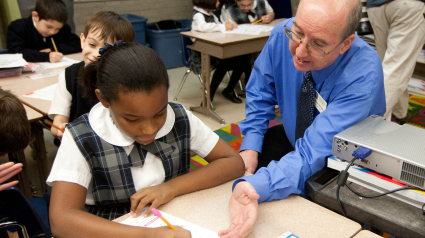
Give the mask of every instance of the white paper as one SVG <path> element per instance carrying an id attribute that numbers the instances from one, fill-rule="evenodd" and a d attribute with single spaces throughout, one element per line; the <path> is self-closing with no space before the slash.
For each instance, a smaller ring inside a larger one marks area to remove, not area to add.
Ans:
<path id="1" fill-rule="evenodd" d="M 164 212 L 160 211 L 162 216 L 171 224 L 174 226 L 179 226 L 190 231 L 193 238 L 218 238 L 217 233 L 211 231 L 206 229 L 184 220 L 178 218 Z M 120 223 L 126 225 L 143 227 L 154 228 L 163 226 L 167 226 L 167 224 L 163 222 L 160 218 L 156 216 L 152 213 L 151 215 L 145 218 L 143 215 L 147 209 L 146 207 L 137 218 L 130 217 Z"/>
<path id="2" fill-rule="evenodd" d="M 44 88 L 43 88 L 27 94 L 23 95 L 24 97 L 28 97 L 35 98 L 39 99 L 52 101 L 58 84 L 57 83 Z"/>
<path id="3" fill-rule="evenodd" d="M 67 57 L 63 57 L 62 60 L 56 63 L 38 63 L 44 67 L 44 69 L 55 68 L 67 66 L 80 62 L 75 60 L 74 60 Z"/>
<path id="4" fill-rule="evenodd" d="M 27 63 L 23 58 L 22 54 L 0 54 L 0 68 L 9 68 L 20 67 L 24 67 Z"/>
<path id="5" fill-rule="evenodd" d="M 231 31 L 226 31 L 225 33 L 243 34 L 252 35 L 258 35 L 262 32 L 265 32 L 270 31 L 274 28 L 270 26 L 258 25 L 242 24 L 237 26 L 239 27 L 237 28 L 236 28 Z"/>
<path id="6" fill-rule="evenodd" d="M 40 79 L 43 78 L 55 76 L 60 74 L 61 71 L 63 71 L 63 69 L 58 69 L 60 70 L 43 71 L 42 73 L 37 73 L 26 75 L 28 77 L 34 80 Z"/>

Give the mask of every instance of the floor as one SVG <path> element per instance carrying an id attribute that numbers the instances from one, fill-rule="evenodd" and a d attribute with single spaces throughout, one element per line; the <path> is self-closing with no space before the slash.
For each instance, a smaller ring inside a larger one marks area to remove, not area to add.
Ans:
<path id="1" fill-rule="evenodd" d="M 187 110 L 192 106 L 199 106 L 202 100 L 202 92 L 201 85 L 195 74 L 190 73 L 178 97 L 178 101 L 174 101 L 174 98 L 183 76 L 187 69 L 185 66 L 168 70 L 170 81 L 170 88 L 168 94 L 169 102 L 176 102 L 182 104 Z M 198 113 L 194 112 L 205 124 L 213 130 L 219 129 L 232 123 L 238 122 L 245 119 L 245 111 L 244 102 L 240 104 L 232 103 L 221 95 L 221 91 L 226 87 L 229 78 L 226 75 L 223 81 L 216 93 L 214 100 L 214 107 L 217 114 L 225 120 L 226 124 L 221 124 L 216 120 Z M 41 186 L 41 182 L 46 182 L 38 180 L 38 173 L 35 160 L 31 156 L 31 148 L 27 147 L 25 151 L 28 167 L 28 175 L 30 180 L 34 186 L 34 196 L 42 196 Z M 44 130 L 44 136 L 47 153 L 48 164 L 51 167 L 58 148 L 53 143 L 53 137 L 49 130 Z M 0 163 L 8 162 L 8 157 L 0 157 Z M 240 91 L 239 86 L 238 85 L 236 91 Z M 244 97 L 240 99 L 244 101 Z"/>

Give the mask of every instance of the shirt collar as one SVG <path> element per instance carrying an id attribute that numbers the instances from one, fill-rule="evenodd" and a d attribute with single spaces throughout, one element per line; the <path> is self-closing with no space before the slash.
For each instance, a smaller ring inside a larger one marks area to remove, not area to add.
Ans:
<path id="1" fill-rule="evenodd" d="M 37 31 L 38 31 L 37 28 L 34 18 L 33 16 L 32 18 L 33 24 Z M 45 37 L 42 37 L 44 42 L 46 41 Z"/>
<path id="2" fill-rule="evenodd" d="M 135 141 L 131 137 L 121 131 L 115 124 L 112 118 L 111 114 L 110 109 L 106 108 L 99 102 L 90 110 L 89 117 L 89 121 L 90 125 L 94 132 L 104 140 L 113 145 L 122 147 L 132 145 Z M 167 113 L 166 120 L 162 128 L 158 132 L 155 138 L 156 139 L 160 138 L 168 134 L 172 129 L 174 125 L 175 119 L 175 115 L 173 110 L 170 105 L 167 105 Z"/>
<path id="3" fill-rule="evenodd" d="M 207 12 L 203 9 L 196 6 L 194 6 L 194 10 L 196 10 L 202 13 L 211 16 L 209 15 L 213 15 L 213 13 L 211 12 Z"/>

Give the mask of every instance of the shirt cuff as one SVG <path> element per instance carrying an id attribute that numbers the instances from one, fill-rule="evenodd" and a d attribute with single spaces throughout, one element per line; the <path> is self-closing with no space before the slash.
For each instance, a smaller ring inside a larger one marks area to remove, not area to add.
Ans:
<path id="1" fill-rule="evenodd" d="M 69 118 L 69 111 L 65 110 L 67 109 L 61 108 L 51 108 L 48 113 L 49 118 L 53 120 L 55 115 L 61 115 Z"/>
<path id="2" fill-rule="evenodd" d="M 262 148 L 264 137 L 264 136 L 257 133 L 252 133 L 245 135 L 245 137 L 244 137 L 239 151 L 248 150 L 252 150 L 262 153 Z"/>
<path id="3" fill-rule="evenodd" d="M 256 192 L 259 196 L 258 203 L 263 202 L 268 198 L 269 198 L 271 193 L 270 192 L 268 178 L 263 174 L 253 174 L 255 175 L 248 176 L 235 180 L 232 187 L 232 192 L 237 184 L 244 181 L 249 182 L 254 188 Z"/>
<path id="4" fill-rule="evenodd" d="M 67 170 L 58 170 L 54 172 L 51 172 L 46 181 L 47 185 L 52 186 L 52 183 L 56 181 L 60 181 L 74 183 L 79 185 L 82 186 L 87 189 L 91 180 L 91 175 L 88 175 L 80 172 Z"/>

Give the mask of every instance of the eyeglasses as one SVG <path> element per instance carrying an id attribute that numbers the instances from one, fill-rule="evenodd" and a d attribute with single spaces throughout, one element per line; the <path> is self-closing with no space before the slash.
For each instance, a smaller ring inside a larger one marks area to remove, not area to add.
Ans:
<path id="1" fill-rule="evenodd" d="M 298 35 L 290 30 L 290 29 L 286 27 L 287 23 L 284 26 L 286 36 L 295 43 L 299 45 L 304 42 L 306 46 L 307 51 L 313 55 L 318 57 L 321 58 L 322 58 L 329 54 L 340 45 L 343 41 L 336 46 L 335 48 L 330 51 L 326 52 L 317 42 L 309 42 L 305 43 L 303 38 L 302 38 Z"/>

